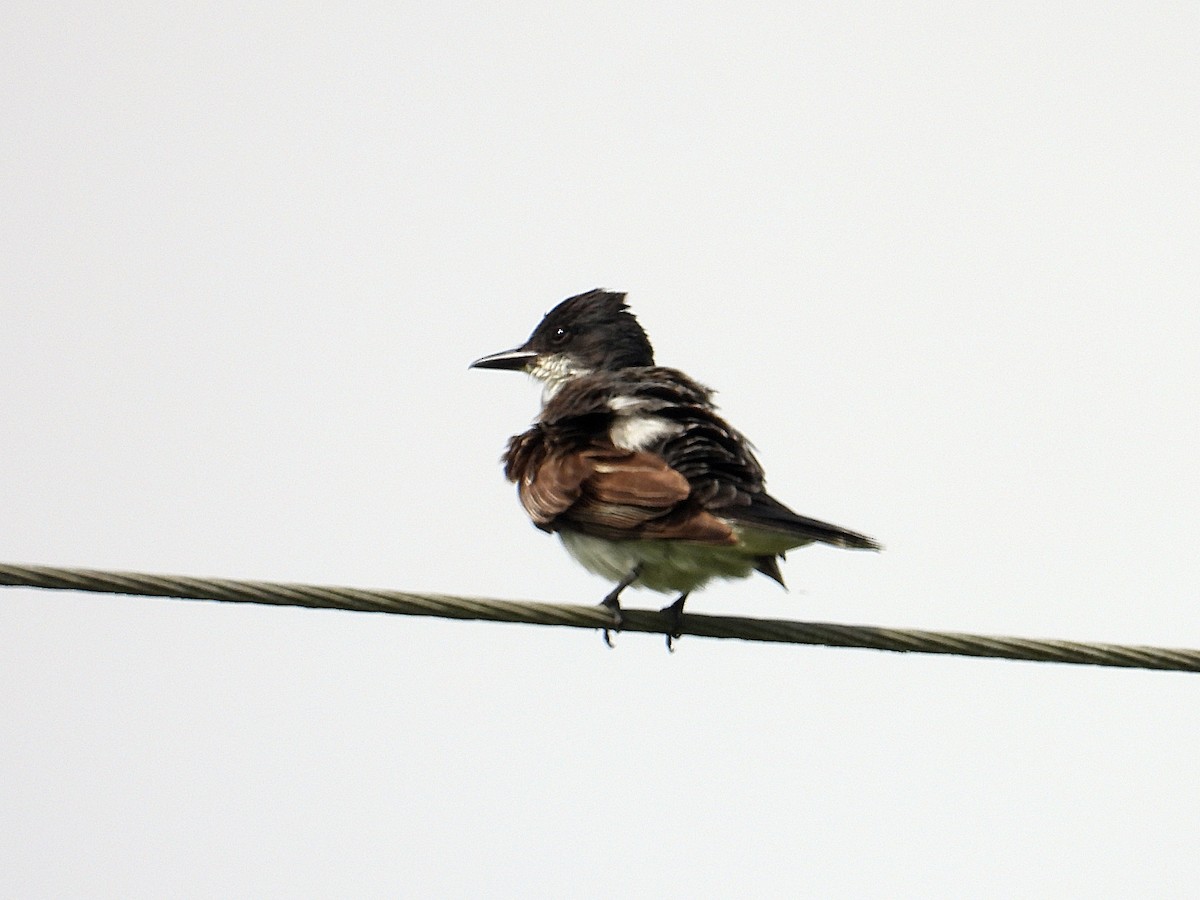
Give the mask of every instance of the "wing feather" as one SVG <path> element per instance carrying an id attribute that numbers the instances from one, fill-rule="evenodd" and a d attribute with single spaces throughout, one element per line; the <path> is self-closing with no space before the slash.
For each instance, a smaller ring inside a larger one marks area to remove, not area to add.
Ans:
<path id="1" fill-rule="evenodd" d="M 531 520 L 542 530 L 553 531 L 564 525 L 595 535 L 619 540 L 649 537 L 723 544 L 736 543 L 732 529 L 692 500 L 689 481 L 655 453 L 630 451 L 595 443 L 579 449 L 565 450 L 551 446 L 542 427 L 536 427 L 512 439 L 506 458 L 506 475 L 517 483 L 520 500 Z"/>
<path id="2" fill-rule="evenodd" d="M 783 546 L 798 546 L 813 540 L 851 548 L 878 549 L 880 545 L 865 535 L 795 513 L 766 493 L 763 470 L 748 440 L 725 421 L 712 406 L 710 391 L 676 370 L 656 366 L 575 378 L 560 389 L 531 429 L 511 439 L 505 458 L 507 477 L 517 483 L 521 501 L 536 526 L 551 532 L 564 525 L 595 535 L 619 540 L 646 537 L 726 544 L 737 543 L 734 527 L 744 532 L 766 532 L 783 538 Z M 662 442 L 636 451 L 617 449 L 607 437 L 616 414 L 649 414 L 673 421 L 683 427 L 665 433 Z M 767 569 L 774 555 L 762 556 Z"/>

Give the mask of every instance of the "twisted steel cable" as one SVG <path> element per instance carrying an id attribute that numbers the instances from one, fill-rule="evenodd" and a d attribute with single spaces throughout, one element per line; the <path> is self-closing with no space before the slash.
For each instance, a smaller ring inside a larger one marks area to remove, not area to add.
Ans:
<path id="1" fill-rule="evenodd" d="M 0 585 L 201 600 L 250 603 L 598 629 L 612 626 L 608 611 L 600 607 L 512 601 L 384 590 L 23 565 L 0 564 Z M 1200 671 L 1200 650 L 1033 639 L 783 620 L 684 614 L 681 634 L 713 638 L 858 648 L 907 653 L 943 654 L 1031 661 L 1194 672 Z M 660 612 L 631 609 L 624 611 L 623 631 L 666 634 L 669 624 Z"/>

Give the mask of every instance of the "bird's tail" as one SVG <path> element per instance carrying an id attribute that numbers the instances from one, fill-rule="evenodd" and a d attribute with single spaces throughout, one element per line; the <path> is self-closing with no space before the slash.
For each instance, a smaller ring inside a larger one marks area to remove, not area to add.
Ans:
<path id="1" fill-rule="evenodd" d="M 883 546 L 869 536 L 825 522 L 797 514 L 769 495 L 760 495 L 748 508 L 738 511 L 737 520 L 755 528 L 780 533 L 799 539 L 797 543 L 819 542 L 848 549 L 881 550 Z"/>

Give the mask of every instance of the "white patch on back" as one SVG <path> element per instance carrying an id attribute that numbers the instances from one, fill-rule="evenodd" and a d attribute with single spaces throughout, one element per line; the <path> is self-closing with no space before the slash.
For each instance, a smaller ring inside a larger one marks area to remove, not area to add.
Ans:
<path id="1" fill-rule="evenodd" d="M 647 449 L 670 437 L 677 435 L 682 431 L 682 425 L 659 416 L 643 414 L 617 415 L 609 430 L 610 439 L 616 447 L 635 452 Z"/>
<path id="2" fill-rule="evenodd" d="M 610 399 L 608 407 L 616 416 L 610 428 L 610 440 L 619 448 L 636 452 L 647 449 L 665 439 L 679 434 L 684 428 L 681 424 L 653 414 L 671 404 L 661 400 L 624 396 L 617 396 Z"/>
<path id="3" fill-rule="evenodd" d="M 649 401 L 645 399 L 631 396 L 615 396 L 610 399 L 608 405 L 611 410 L 616 413 L 645 412 L 661 409 L 667 404 L 663 401 Z"/>

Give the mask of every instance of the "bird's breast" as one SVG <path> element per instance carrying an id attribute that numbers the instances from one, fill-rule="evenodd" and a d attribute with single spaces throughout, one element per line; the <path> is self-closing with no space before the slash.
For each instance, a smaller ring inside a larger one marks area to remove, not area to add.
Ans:
<path id="1" fill-rule="evenodd" d="M 620 581 L 636 568 L 640 574 L 632 585 L 660 592 L 689 592 L 700 588 L 714 578 L 743 578 L 752 573 L 756 560 L 735 546 L 716 546 L 684 541 L 641 539 L 616 541 L 588 535 L 569 528 L 558 532 L 562 543 L 573 558 L 589 571 L 613 582 Z"/>

